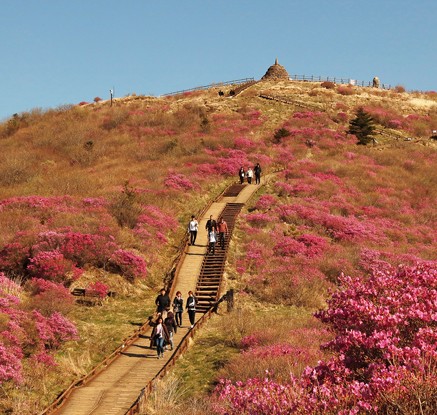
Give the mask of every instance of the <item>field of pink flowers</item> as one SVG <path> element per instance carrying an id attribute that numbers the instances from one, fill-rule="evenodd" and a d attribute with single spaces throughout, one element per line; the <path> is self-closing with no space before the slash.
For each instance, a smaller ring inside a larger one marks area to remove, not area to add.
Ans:
<path id="1" fill-rule="evenodd" d="M 23 167 L 19 172 L 6 163 L 0 170 L 0 279 L 0 412 L 31 413 L 54 398 L 59 391 L 58 387 L 90 367 L 69 367 L 61 380 L 37 381 L 51 375 L 59 377 L 58 358 L 77 346 L 77 360 L 84 354 L 97 354 L 108 347 L 113 336 L 104 322 L 99 333 L 88 333 L 82 319 L 105 314 L 109 308 L 106 304 L 84 317 L 70 292 L 73 287 L 87 288 L 103 298 L 123 281 L 122 292 L 149 291 L 151 309 L 156 292 L 184 234 L 189 215 L 197 212 L 234 178 L 241 164 L 248 166 L 259 160 L 267 167 L 269 158 L 265 153 L 265 146 L 250 139 L 248 134 L 263 126 L 262 112 L 246 108 L 232 114 L 207 116 L 198 105 L 189 103 L 173 111 L 171 99 L 111 109 L 99 108 L 84 111 L 72 108 L 22 114 L 14 119 L 14 128 L 0 128 L 0 135 L 7 153 L 7 159 L 20 158 Z M 119 293 L 116 301 L 123 310 L 130 298 Z M 78 350 L 90 343 L 87 336 L 98 342 L 89 350 Z M 26 153 L 17 147 L 19 142 L 27 142 Z M 46 383 L 57 386 L 47 391 Z"/>
<path id="2" fill-rule="evenodd" d="M 233 266 L 239 277 L 240 294 L 264 303 L 314 311 L 318 320 L 275 342 L 258 330 L 242 338 L 240 359 L 229 364 L 235 376 L 223 379 L 217 389 L 215 411 L 220 414 L 260 414 L 305 413 L 348 414 L 383 411 L 390 413 L 408 404 L 428 414 L 435 396 L 436 310 L 435 264 L 436 228 L 435 204 L 436 154 L 431 148 L 401 143 L 381 151 L 356 145 L 356 139 L 346 133 L 352 108 L 338 101 L 334 113 L 280 108 L 281 122 L 272 129 L 272 107 L 255 99 L 239 104 L 237 98 L 215 107 L 199 104 L 202 92 L 176 97 L 134 101 L 111 108 L 100 104 L 21 114 L 0 127 L 3 155 L 0 173 L 0 410 L 23 414 L 31 413 L 54 398 L 58 390 L 46 391 L 41 372 L 61 376 L 53 369 L 72 344 L 87 345 L 87 331 L 79 332 L 71 288 L 82 284 L 104 298 L 117 275 L 129 288 L 143 282 L 153 297 L 184 233 L 186 221 L 234 179 L 239 168 L 261 163 L 264 172 L 281 169 L 239 223 L 241 238 Z M 381 127 L 423 137 L 437 118 L 435 114 L 406 114 L 395 108 L 370 104 L 365 107 Z M 34 403 L 17 409 L 13 399 Z M 351 91 L 339 90 L 339 101 Z M 61 380 L 78 375 L 73 370 Z M 247 370 L 238 380 L 240 366 Z M 268 369 L 263 377 L 259 367 Z"/>
<path id="3" fill-rule="evenodd" d="M 279 304 L 315 310 L 314 316 L 324 324 L 333 338 L 320 344 L 325 353 L 316 365 L 310 365 L 305 354 L 296 353 L 293 341 L 275 343 L 273 334 L 267 343 L 256 341 L 257 333 L 241 338 L 242 354 L 231 365 L 237 373 L 231 378 L 222 378 L 215 391 L 215 411 L 220 414 L 380 414 L 411 413 L 432 414 L 437 411 L 437 269 L 436 252 L 437 242 L 435 206 L 437 199 L 436 188 L 431 183 L 436 180 L 436 152 L 425 148 L 392 149 L 384 152 L 354 147 L 340 129 L 334 130 L 324 114 L 297 114 L 283 125 L 291 134 L 276 139 L 274 146 L 280 146 L 291 154 L 303 154 L 302 146 L 311 147 L 311 158 L 293 158 L 253 205 L 239 225 L 243 235 L 234 267 L 240 276 L 241 290 L 263 303 Z M 284 372 L 273 362 L 279 355 L 292 366 L 307 362 L 307 367 L 299 373 L 289 370 L 289 379 L 284 379 Z M 255 357 L 259 367 L 271 368 L 262 375 L 254 369 L 248 372 Z"/>

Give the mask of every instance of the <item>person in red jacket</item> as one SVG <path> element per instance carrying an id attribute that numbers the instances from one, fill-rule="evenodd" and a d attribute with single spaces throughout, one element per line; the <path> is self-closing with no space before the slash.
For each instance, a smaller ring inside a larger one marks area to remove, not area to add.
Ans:
<path id="1" fill-rule="evenodd" d="M 221 217 L 218 222 L 217 227 L 219 235 L 219 242 L 222 249 L 226 248 L 225 247 L 225 237 L 227 237 L 228 233 L 228 227 L 226 221 Z"/>

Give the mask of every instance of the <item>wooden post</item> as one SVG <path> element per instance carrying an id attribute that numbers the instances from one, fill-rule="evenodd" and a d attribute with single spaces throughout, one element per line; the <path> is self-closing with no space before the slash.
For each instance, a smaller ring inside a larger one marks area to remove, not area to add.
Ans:
<path id="1" fill-rule="evenodd" d="M 228 290 L 226 294 L 227 306 L 227 311 L 229 312 L 233 310 L 234 306 L 234 290 L 232 289 L 230 290 Z"/>

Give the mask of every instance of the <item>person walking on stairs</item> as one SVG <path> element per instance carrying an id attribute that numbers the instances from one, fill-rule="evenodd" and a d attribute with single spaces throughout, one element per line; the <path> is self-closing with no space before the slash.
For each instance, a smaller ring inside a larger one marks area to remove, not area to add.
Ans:
<path id="1" fill-rule="evenodd" d="M 228 233 L 228 227 L 226 222 L 222 216 L 219 220 L 217 227 L 218 229 L 218 237 L 221 248 L 222 249 L 226 248 L 225 247 L 225 237 L 227 237 Z"/>
<path id="2" fill-rule="evenodd" d="M 253 172 L 252 168 L 249 167 L 249 168 L 246 173 L 247 177 L 247 180 L 248 184 L 252 184 Z"/>
<path id="3" fill-rule="evenodd" d="M 175 316 L 176 324 L 180 327 L 182 327 L 182 316 L 184 305 L 184 304 L 181 291 L 177 291 L 175 297 L 173 301 L 173 311 Z"/>
<path id="4" fill-rule="evenodd" d="M 192 291 L 188 291 L 188 297 L 186 303 L 186 308 L 188 312 L 191 328 L 193 328 L 195 323 L 196 305 L 197 301 Z"/>
<path id="5" fill-rule="evenodd" d="M 259 163 L 258 162 L 254 168 L 255 178 L 255 182 L 256 184 L 260 184 L 261 171 L 261 167 Z"/>
<path id="6" fill-rule="evenodd" d="M 190 245 L 195 245 L 195 242 L 197 237 L 198 227 L 198 222 L 195 217 L 196 216 L 192 215 L 188 226 L 188 230 L 190 235 Z"/>
<path id="7" fill-rule="evenodd" d="M 157 313 L 160 313 L 163 319 L 165 319 L 167 315 L 168 310 L 170 309 L 170 305 L 171 301 L 165 289 L 163 287 L 160 292 L 155 301 L 155 303 L 157 307 Z"/>
<path id="8" fill-rule="evenodd" d="M 210 215 L 210 217 L 208 221 L 206 222 L 205 229 L 207 230 L 208 234 L 213 230 L 217 232 L 217 224 L 215 220 L 213 219 L 213 215 Z"/>
<path id="9" fill-rule="evenodd" d="M 209 232 L 208 238 L 209 242 L 208 247 L 208 252 L 206 253 L 214 255 L 215 253 L 215 247 L 217 240 L 217 234 L 216 230 L 213 229 L 213 230 Z"/>
<path id="10" fill-rule="evenodd" d="M 177 327 L 175 319 L 173 313 L 170 311 L 168 314 L 167 318 L 165 319 L 164 324 L 166 327 L 169 334 L 169 338 L 170 350 L 173 350 L 174 346 L 173 341 L 173 334 L 177 332 Z"/>
<path id="11" fill-rule="evenodd" d="M 163 322 L 163 321 L 162 317 L 159 317 L 157 321 L 157 325 L 153 329 L 151 337 L 152 337 L 153 341 L 157 348 L 157 358 L 163 358 L 164 348 L 164 346 L 165 342 L 169 342 L 169 338 L 170 338 L 167 328 Z"/>
<path id="12" fill-rule="evenodd" d="M 239 173 L 240 184 L 243 184 L 244 182 L 245 176 L 245 172 L 243 167 L 240 167 L 239 171 L 238 175 Z"/>

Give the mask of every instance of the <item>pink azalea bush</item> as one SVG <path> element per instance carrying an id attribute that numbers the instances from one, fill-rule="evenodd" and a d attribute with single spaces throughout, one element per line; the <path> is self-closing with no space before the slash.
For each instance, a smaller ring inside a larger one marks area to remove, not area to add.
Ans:
<path id="1" fill-rule="evenodd" d="M 57 311 L 66 314 L 73 309 L 74 299 L 69 290 L 61 283 L 54 282 L 41 278 L 32 278 L 27 281 L 24 287 L 26 291 L 30 296 L 29 301 L 33 308 L 40 311 L 42 314 L 47 316 L 52 314 Z"/>
<path id="2" fill-rule="evenodd" d="M 169 172 L 169 173 L 165 179 L 164 178 L 164 183 L 166 187 L 176 190 L 184 191 L 188 191 L 193 189 L 196 187 L 195 186 L 185 175 L 178 173 L 173 172 Z"/>
<path id="3" fill-rule="evenodd" d="M 2 273 L 0 274 L 0 313 L 3 317 L 0 329 L 0 384 L 9 381 L 20 383 L 23 378 L 22 370 L 23 366 L 22 361 L 25 357 L 48 355 L 60 347 L 64 343 L 78 338 L 77 329 L 67 318 L 57 311 L 45 316 L 38 310 L 27 310 L 18 296 L 10 294 L 11 290 L 19 294 L 22 288 L 11 281 Z M 40 292 L 46 288 L 43 283 L 36 289 Z M 53 359 L 48 358 L 44 360 L 49 364 L 53 364 Z"/>
<path id="4" fill-rule="evenodd" d="M 138 255 L 126 250 L 119 249 L 115 251 L 109 259 L 109 264 L 110 268 L 115 270 L 128 279 L 133 281 L 137 278 L 145 278 L 147 274 L 147 269 L 146 262 Z"/>
<path id="5" fill-rule="evenodd" d="M 87 292 L 89 292 L 96 295 L 100 298 L 104 298 L 108 295 L 109 289 L 107 285 L 100 281 L 96 281 L 94 282 L 89 284 L 87 288 L 86 287 Z"/>
<path id="6" fill-rule="evenodd" d="M 422 262 L 414 266 L 393 268 L 387 264 L 387 270 L 376 271 L 372 275 L 357 277 L 340 277 L 341 289 L 333 294 L 326 309 L 317 313 L 317 317 L 329 326 L 335 334 L 335 338 L 324 346 L 334 354 L 330 360 L 320 363 L 314 368 L 308 367 L 300 378 L 292 376 L 290 382 L 280 384 L 271 379 L 251 379 L 245 382 L 232 382 L 223 380 L 216 389 L 216 409 L 219 414 L 286 414 L 301 413 L 316 414 L 320 413 L 337 414 L 381 413 L 382 408 L 421 406 L 423 413 L 432 414 L 437 402 L 426 398 L 435 399 L 437 380 L 437 345 L 435 331 L 437 308 L 437 262 Z M 409 390 L 406 385 L 414 385 L 415 390 Z M 271 407 L 264 407 L 267 402 Z"/>
<path id="7" fill-rule="evenodd" d="M 27 265 L 27 270 L 29 274 L 37 277 L 59 282 L 64 280 L 66 274 L 72 270 L 74 266 L 73 262 L 65 258 L 63 254 L 58 250 L 54 250 L 52 251 L 43 251 L 39 252 L 33 257 L 29 258 L 29 265 Z"/>

